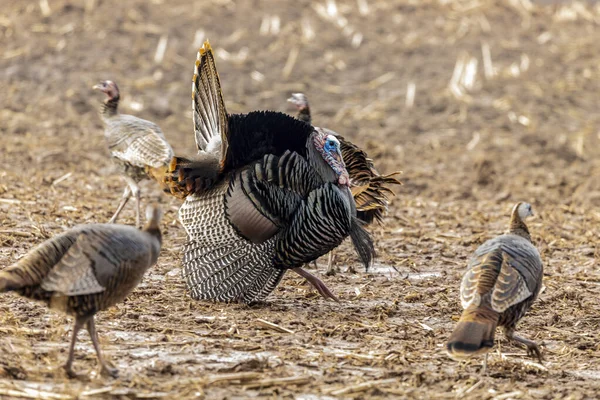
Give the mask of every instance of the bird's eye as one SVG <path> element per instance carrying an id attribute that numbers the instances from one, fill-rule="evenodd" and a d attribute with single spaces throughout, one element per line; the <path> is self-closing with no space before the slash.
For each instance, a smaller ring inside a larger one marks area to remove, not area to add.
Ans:
<path id="1" fill-rule="evenodd" d="M 329 140 L 327 144 L 332 147 L 336 146 L 335 145 L 335 141 L 334 143 L 332 140 Z"/>

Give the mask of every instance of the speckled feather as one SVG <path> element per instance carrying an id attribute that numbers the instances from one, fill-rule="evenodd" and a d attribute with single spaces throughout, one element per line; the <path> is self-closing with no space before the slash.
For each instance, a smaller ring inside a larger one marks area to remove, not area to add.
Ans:
<path id="1" fill-rule="evenodd" d="M 465 305 L 470 304 L 474 293 L 478 293 L 491 307 L 495 311 L 500 313 L 499 326 L 510 325 L 516 323 L 530 307 L 541 288 L 541 280 L 543 272 L 543 267 L 538 250 L 526 239 L 518 235 L 506 234 L 487 241 L 476 250 L 461 284 L 461 302 Z"/>
<path id="2" fill-rule="evenodd" d="M 119 160 L 125 162 L 141 169 L 148 167 L 152 167 L 156 168 L 167 165 L 174 155 L 173 150 L 166 140 L 163 133 L 157 125 L 151 122 L 130 115 L 122 114 L 104 118 L 106 126 L 105 133 L 109 149 L 112 155 Z"/>
<path id="3" fill-rule="evenodd" d="M 48 306 L 76 316 L 92 315 L 119 302 L 138 284 L 146 270 L 156 262 L 160 248 L 160 239 L 153 235 L 128 226 L 109 224 L 97 224 L 78 227 L 44 242 L 15 264 L 0 271 L 0 291 L 15 290 L 24 296 L 45 302 Z"/>
<path id="4" fill-rule="evenodd" d="M 535 343 L 514 335 L 516 324 L 530 308 L 540 291 L 542 284 L 543 266 L 539 252 L 532 244 L 528 229 L 521 217 L 519 209 L 521 204 L 528 207 L 526 211 L 531 215 L 531 208 L 528 204 L 518 203 L 512 211 L 509 233 L 488 240 L 477 249 L 469 264 L 461 283 L 460 293 L 461 301 L 464 310 L 447 343 L 448 355 L 457 359 L 485 353 L 493 347 L 496 326 L 504 327 L 507 337 L 526 345 L 529 353 L 541 358 L 541 353 Z"/>

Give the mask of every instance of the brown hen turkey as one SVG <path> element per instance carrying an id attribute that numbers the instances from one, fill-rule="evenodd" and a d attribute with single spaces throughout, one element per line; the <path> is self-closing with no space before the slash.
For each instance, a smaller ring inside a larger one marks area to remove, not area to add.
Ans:
<path id="1" fill-rule="evenodd" d="M 503 326 L 506 339 L 525 345 L 529 355 L 534 356 L 541 362 L 541 353 L 536 343 L 516 335 L 515 330 L 517 323 L 531 307 L 538 295 L 542 286 L 543 266 L 539 252 L 533 244 L 525 219 L 533 214 L 531 204 L 519 202 L 515 205 L 512 212 L 508 232 L 485 242 L 477 249 L 468 266 L 460 287 L 460 295 L 463 312 L 447 343 L 448 354 L 455 359 L 461 359 L 480 354 L 487 354 L 494 345 L 496 326 Z"/>
<path id="2" fill-rule="evenodd" d="M 109 150 L 123 177 L 127 183 L 121 200 L 114 215 L 108 223 L 114 223 L 133 193 L 136 200 L 136 225 L 140 227 L 140 209 L 141 205 L 140 192 L 138 184 L 142 180 L 151 178 L 160 182 L 174 155 L 173 151 L 160 128 L 152 122 L 130 115 L 118 113 L 120 94 L 117 84 L 112 81 L 108 80 L 95 85 L 93 89 L 98 90 L 106 94 L 106 98 L 102 105 L 100 113 L 105 126 L 105 136 Z"/>
<path id="3" fill-rule="evenodd" d="M 85 326 L 89 333 L 103 374 L 117 376 L 118 371 L 108 366 L 101 354 L 94 319 L 95 314 L 112 306 L 121 301 L 138 285 L 147 269 L 156 263 L 160 250 L 162 241 L 159 225 L 161 215 L 159 208 L 149 207 L 147 214 L 148 223 L 142 231 L 130 226 L 114 224 L 97 224 L 83 225 L 51 238 L 34 249 L 16 263 L 0 271 L 0 292 L 15 291 L 25 297 L 45 303 L 49 308 L 72 315 L 75 319 L 68 359 L 64 367 L 70 377 L 76 376 L 72 368 L 75 346 L 79 330 Z"/>

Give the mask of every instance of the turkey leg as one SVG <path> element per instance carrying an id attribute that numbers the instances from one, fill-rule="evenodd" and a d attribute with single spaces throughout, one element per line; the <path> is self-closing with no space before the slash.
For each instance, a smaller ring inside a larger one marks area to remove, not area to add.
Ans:
<path id="1" fill-rule="evenodd" d="M 126 178 L 128 184 L 130 188 L 132 193 L 135 197 L 136 201 L 136 225 L 139 229 L 141 226 L 140 214 L 141 200 L 141 196 L 140 189 L 138 185 L 134 180 L 130 178 Z"/>
<path id="2" fill-rule="evenodd" d="M 131 190 L 129 186 L 126 186 L 124 191 L 123 194 L 122 198 L 116 211 L 112 217 L 109 221 L 109 223 L 115 223 L 120 213 L 127 203 L 131 195 Z"/>
<path id="3" fill-rule="evenodd" d="M 97 355 L 98 360 L 101 366 L 101 374 L 110 376 L 114 378 L 118 377 L 118 369 L 109 367 L 102 357 L 99 344 L 97 332 L 95 326 L 94 318 L 92 316 L 87 322 L 87 329 L 89 333 L 94 347 Z"/>
<path id="4" fill-rule="evenodd" d="M 315 276 L 299 267 L 291 269 L 296 273 L 304 278 L 318 291 L 320 295 L 326 299 L 331 299 L 339 303 L 339 300 L 321 280 Z"/>
<path id="5" fill-rule="evenodd" d="M 76 317 L 75 321 L 71 341 L 69 349 L 69 353 L 67 361 L 64 368 L 69 378 L 74 378 L 78 375 L 73 371 L 72 366 L 74 358 L 74 353 L 75 345 L 77 341 L 77 336 L 79 332 L 85 323 L 87 321 L 83 318 Z"/>

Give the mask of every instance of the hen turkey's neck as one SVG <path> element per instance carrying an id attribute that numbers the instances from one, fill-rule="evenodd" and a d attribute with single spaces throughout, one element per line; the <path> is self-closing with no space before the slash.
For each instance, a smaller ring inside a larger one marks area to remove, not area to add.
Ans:
<path id="1" fill-rule="evenodd" d="M 118 110 L 119 100 L 120 99 L 119 94 L 115 97 L 108 98 L 103 102 L 101 110 L 101 115 L 104 117 L 110 117 L 114 116 L 118 114 Z"/>
<path id="2" fill-rule="evenodd" d="M 311 115 L 309 106 L 307 104 L 307 106 L 300 108 L 297 115 L 297 119 L 298 119 L 309 124 L 313 123 L 312 122 L 311 119 Z"/>
<path id="3" fill-rule="evenodd" d="M 531 242 L 531 238 L 530 233 L 527 226 L 520 216 L 517 209 L 512 213 L 509 228 L 509 233 L 520 236 L 526 239 Z"/>

